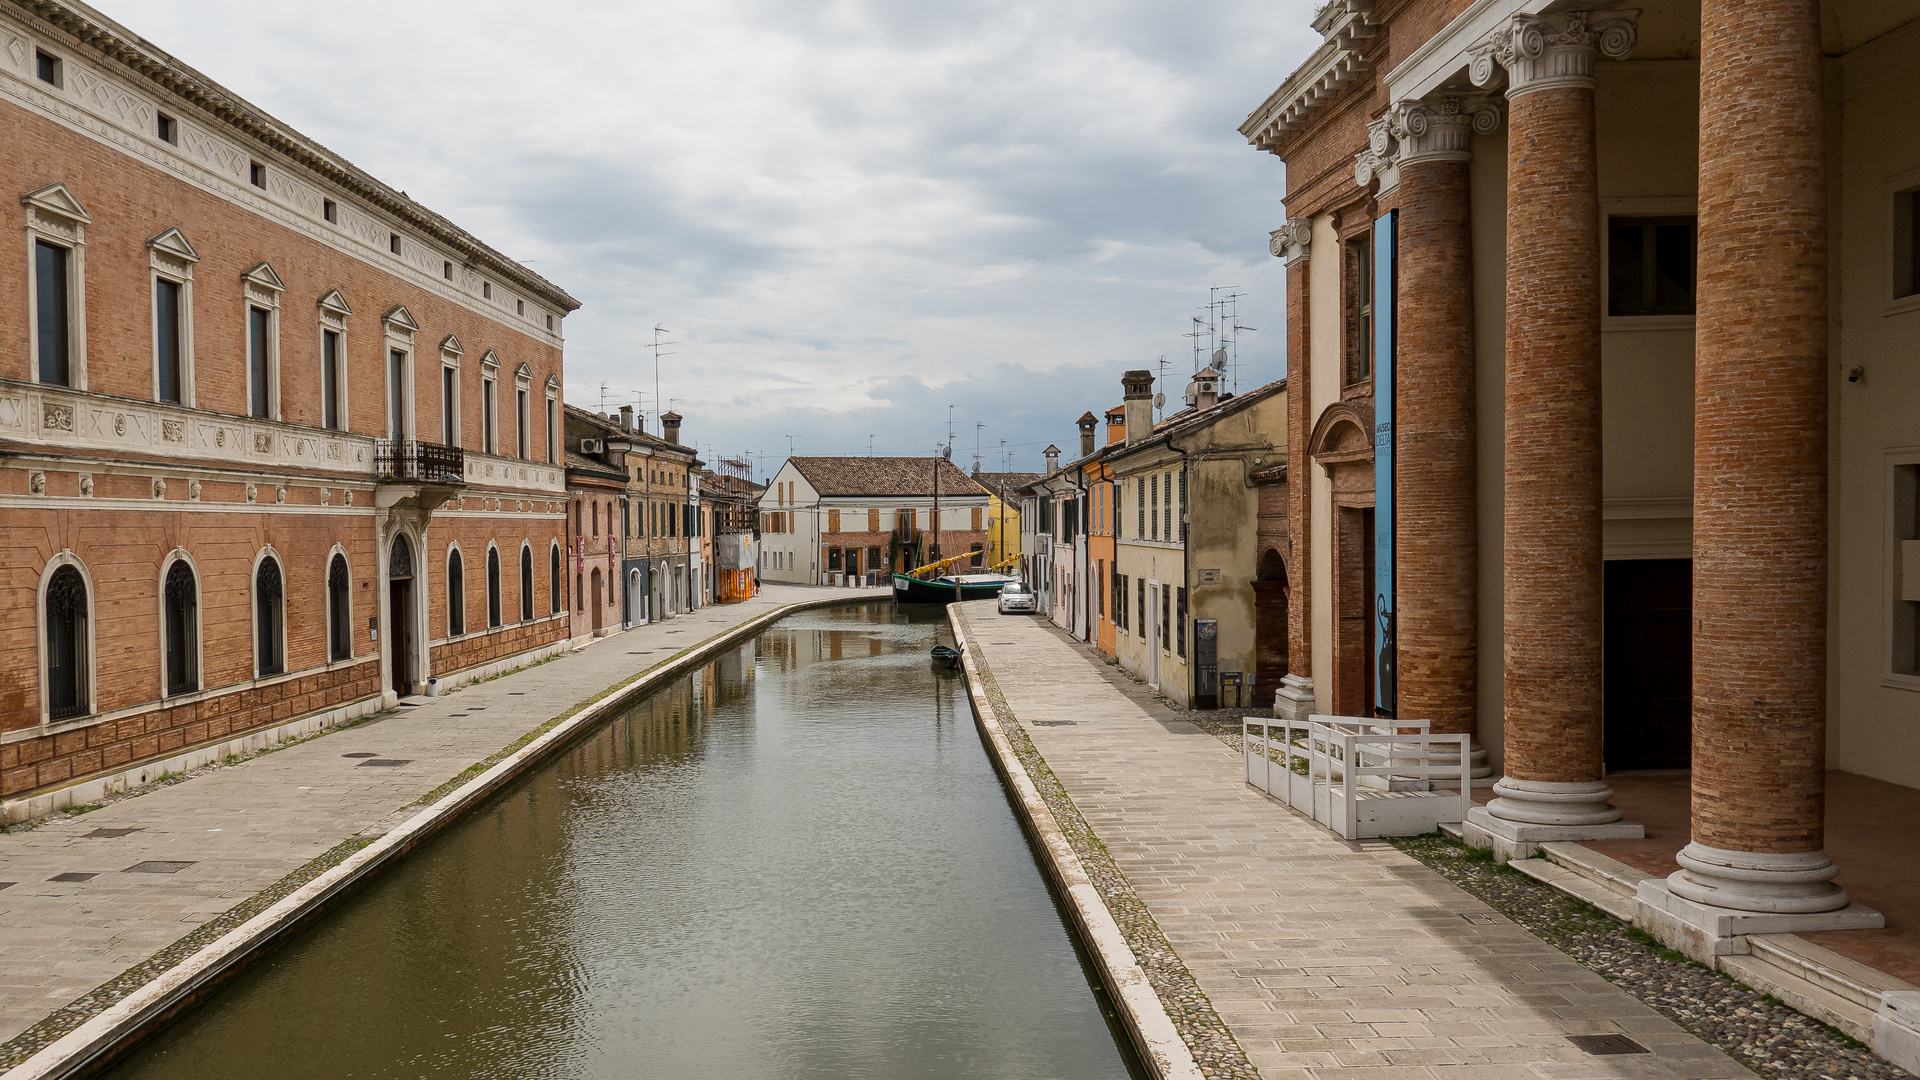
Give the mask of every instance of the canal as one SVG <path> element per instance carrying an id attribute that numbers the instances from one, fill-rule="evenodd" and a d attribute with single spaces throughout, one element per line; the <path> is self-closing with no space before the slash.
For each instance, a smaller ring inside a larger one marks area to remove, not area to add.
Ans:
<path id="1" fill-rule="evenodd" d="M 114 1078 L 568 1077 L 1123 1078 L 1136 1074 L 973 726 L 961 680 L 932 670 L 927 653 L 945 629 L 944 612 L 876 604 L 798 614 L 633 705 L 524 778 L 243 975 L 114 1069 Z"/>

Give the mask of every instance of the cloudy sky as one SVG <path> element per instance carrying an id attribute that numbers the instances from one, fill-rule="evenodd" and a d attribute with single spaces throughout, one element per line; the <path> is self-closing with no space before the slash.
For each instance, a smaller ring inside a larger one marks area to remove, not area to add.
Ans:
<path id="1" fill-rule="evenodd" d="M 792 446 L 797 453 L 928 453 L 953 423 L 956 462 L 971 464 L 977 434 L 987 468 L 1035 468 L 1048 441 L 1073 450 L 1075 416 L 1118 403 L 1120 371 L 1167 359 L 1169 397 L 1176 399 L 1193 364 L 1191 330 L 1214 285 L 1240 286 L 1239 385 L 1249 388 L 1284 374 L 1282 271 L 1266 251 L 1266 233 L 1282 220 L 1282 165 L 1247 146 L 1235 127 L 1317 43 L 1304 0 L 943 0 L 913 3 L 878 0 L 549 0 L 539 3 L 337 0 L 324 6 L 235 0 L 93 0 L 107 14 L 568 289 L 586 305 L 567 321 L 567 400 L 581 405 L 653 400 L 652 327 L 671 330 L 660 366 L 661 395 L 686 418 L 686 439 L 717 455 L 756 454 L 766 475 Z"/>

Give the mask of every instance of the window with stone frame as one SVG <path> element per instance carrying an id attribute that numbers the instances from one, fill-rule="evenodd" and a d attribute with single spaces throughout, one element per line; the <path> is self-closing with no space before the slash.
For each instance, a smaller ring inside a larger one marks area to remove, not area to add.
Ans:
<path id="1" fill-rule="evenodd" d="M 1920 455 L 1908 454 L 1892 463 L 1890 521 L 1893 572 L 1890 583 L 1890 673 L 1913 680 L 1915 688 L 1920 688 Z"/>
<path id="2" fill-rule="evenodd" d="M 1374 275 L 1372 263 L 1372 234 L 1369 229 L 1344 241 L 1342 247 L 1342 266 L 1344 381 L 1347 386 L 1361 383 L 1371 379 L 1375 332 L 1374 295 Z"/>
<path id="3" fill-rule="evenodd" d="M 49 577 L 44 597 L 44 616 L 47 719 L 55 721 L 86 715 L 91 712 L 90 602 L 87 582 L 76 565 L 62 565 Z"/>
<path id="4" fill-rule="evenodd" d="M 193 568 L 185 558 L 178 558 L 170 566 L 164 580 L 163 599 L 164 610 L 163 627 L 164 636 L 165 696 L 173 696 L 199 690 L 199 663 L 198 588 Z"/>
<path id="5" fill-rule="evenodd" d="M 329 661 L 340 661 L 350 659 L 352 654 L 351 597 L 350 571 L 344 555 L 336 553 L 330 561 L 327 585 L 327 597 Z"/>
<path id="6" fill-rule="evenodd" d="M 458 548 L 449 550 L 447 572 L 447 615 L 448 637 L 462 636 L 466 631 L 465 618 L 464 567 L 462 556 Z"/>
<path id="7" fill-rule="evenodd" d="M 1893 246 L 1892 259 L 1892 299 L 1899 299 L 1920 295 L 1920 187 L 1910 187 L 1894 193 L 1892 209 L 1893 225 L 1891 236 Z"/>
<path id="8" fill-rule="evenodd" d="M 1695 311 L 1697 217 L 1689 215 L 1657 217 L 1608 217 L 1607 242 L 1607 315 L 1611 317 L 1674 315 L 1692 315 Z"/>
<path id="9" fill-rule="evenodd" d="M 285 603 L 283 575 L 278 560 L 270 555 L 260 561 L 255 573 L 254 602 L 256 661 L 256 678 L 284 673 L 286 666 Z"/>

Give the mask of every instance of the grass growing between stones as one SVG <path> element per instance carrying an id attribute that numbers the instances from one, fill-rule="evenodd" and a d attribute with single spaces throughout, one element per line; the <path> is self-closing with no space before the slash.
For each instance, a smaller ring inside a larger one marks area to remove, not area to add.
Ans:
<path id="1" fill-rule="evenodd" d="M 1395 846 L 1696 1035 L 1717 1046 L 1761 1076 L 1783 1080 L 1914 1080 L 1911 1074 L 1877 1056 L 1851 1036 L 1806 1017 L 1771 995 L 1761 993 L 1659 944 L 1646 932 L 1623 924 L 1594 907 L 1495 862 L 1490 851 L 1469 847 L 1436 833 L 1390 840 Z"/>

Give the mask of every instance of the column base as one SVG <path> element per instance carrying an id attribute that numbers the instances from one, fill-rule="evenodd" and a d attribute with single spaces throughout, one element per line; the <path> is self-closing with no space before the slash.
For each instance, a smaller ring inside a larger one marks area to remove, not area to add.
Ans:
<path id="1" fill-rule="evenodd" d="M 1844 909 L 1850 901 L 1845 891 L 1831 881 L 1839 869 L 1820 851 L 1785 854 L 1761 853 L 1721 849 L 1692 842 L 1675 856 L 1682 869 L 1669 876 L 1666 883 L 1672 893 L 1702 905 L 1763 914 L 1811 914 Z"/>
<path id="2" fill-rule="evenodd" d="M 1514 821 L 1494 816 L 1485 805 L 1470 808 L 1463 826 L 1463 841 L 1470 846 L 1491 849 L 1497 862 L 1529 858 L 1537 854 L 1541 844 L 1551 842 L 1625 838 L 1636 839 L 1645 837 L 1644 826 L 1623 820 L 1583 825 L 1559 825 Z"/>
<path id="3" fill-rule="evenodd" d="M 1284 677 L 1280 686 L 1275 692 L 1273 711 L 1274 718 L 1298 722 L 1304 722 L 1317 711 L 1315 692 L 1311 678 L 1289 674 Z"/>
<path id="4" fill-rule="evenodd" d="M 1669 879 L 1647 879 L 1637 884 L 1637 924 L 1664 944 L 1704 964 L 1714 967 L 1719 956 L 1746 953 L 1748 948 L 1742 939 L 1747 935 L 1804 932 L 1824 930 L 1881 928 L 1885 925 L 1884 915 L 1854 902 L 1836 910 L 1810 913 L 1787 913 L 1747 911 L 1701 903 L 1678 894 L 1669 887 Z"/>

